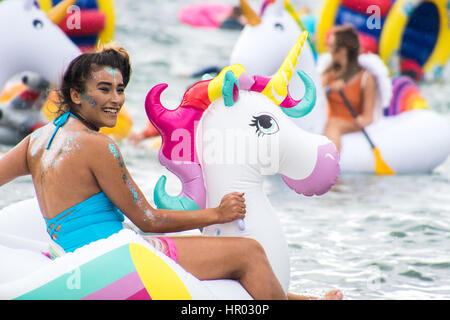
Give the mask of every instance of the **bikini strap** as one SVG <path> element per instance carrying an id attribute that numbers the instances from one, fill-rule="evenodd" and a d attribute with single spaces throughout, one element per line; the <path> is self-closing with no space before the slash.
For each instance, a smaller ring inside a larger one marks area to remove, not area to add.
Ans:
<path id="1" fill-rule="evenodd" d="M 77 119 L 79 118 L 69 111 L 66 111 L 65 113 L 58 117 L 53 120 L 53 123 L 56 127 L 50 138 L 48 143 L 46 147 L 46 150 L 48 150 L 56 134 L 60 127 L 62 127 L 67 121 L 70 115 L 71 116 Z"/>

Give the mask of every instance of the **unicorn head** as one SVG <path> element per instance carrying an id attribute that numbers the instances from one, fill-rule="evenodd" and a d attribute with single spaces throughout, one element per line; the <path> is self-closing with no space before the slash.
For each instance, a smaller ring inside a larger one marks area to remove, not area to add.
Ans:
<path id="1" fill-rule="evenodd" d="M 81 53 L 79 50 L 71 41 L 54 23 L 58 23 L 57 19 L 61 17 L 61 11 L 64 15 L 67 8 L 74 0 L 66 0 L 46 14 L 41 10 L 37 8 L 33 0 L 18 0 L 16 1 L 4 1 L 0 2 L 0 28 L 2 31 L 2 44 L 0 47 L 0 91 L 4 86 L 5 82 L 14 75 L 23 71 L 30 71 L 38 74 L 50 82 L 58 82 L 65 68 L 71 60 Z M 52 22 L 49 17 L 55 21 Z"/>
<path id="2" fill-rule="evenodd" d="M 145 104 L 148 117 L 162 135 L 162 145 L 159 156 L 161 163 L 174 173 L 181 179 L 183 188 L 179 197 L 170 197 L 164 190 L 165 178 L 160 179 L 155 190 L 155 202 L 163 207 L 176 207 L 180 209 L 204 208 L 206 203 L 204 179 L 201 168 L 223 164 L 228 165 L 217 155 L 219 148 L 213 149 L 224 139 L 208 139 L 216 133 L 224 137 L 234 131 L 252 138 L 248 143 L 256 143 L 259 139 L 267 143 L 264 147 L 269 153 L 268 157 L 278 155 L 278 162 L 264 173 L 269 174 L 280 173 L 287 184 L 297 192 L 307 195 L 321 194 L 327 191 L 334 183 L 339 172 L 338 165 L 338 155 L 332 143 L 323 136 L 310 134 L 295 126 L 289 119 L 307 116 L 315 105 L 315 87 L 310 77 L 302 71 L 295 72 L 295 68 L 307 37 L 306 31 L 300 37 L 276 73 L 270 77 L 256 76 L 250 77 L 243 66 L 236 64 L 225 68 L 216 78 L 199 82 L 186 91 L 179 107 L 173 110 L 166 109 L 161 103 L 160 97 L 167 84 L 160 84 L 151 89 L 147 95 Z M 289 93 L 289 84 L 295 73 L 299 76 L 307 89 L 302 99 L 296 100 Z M 250 163 L 251 159 L 247 158 L 240 162 L 241 167 L 252 165 L 254 170 L 258 163 Z M 227 149 L 221 152 L 228 155 L 236 154 L 236 150 Z M 212 154 L 216 156 L 215 161 L 209 162 L 207 158 Z M 278 145 L 267 146 L 268 143 L 274 144 L 276 139 Z M 250 150 L 250 145 L 243 149 Z M 258 172 L 265 171 L 260 167 Z M 260 146 L 265 145 L 259 141 Z"/>
<path id="3" fill-rule="evenodd" d="M 232 51 L 230 58 L 230 64 L 238 63 L 242 64 L 250 75 L 257 75 L 270 76 L 274 74 L 303 30 L 300 20 L 292 6 L 287 0 L 264 0 L 260 15 L 256 13 L 245 0 L 241 0 L 241 6 L 246 17 L 249 22 L 242 31 Z M 324 91 L 321 85 L 320 77 L 315 68 L 315 58 L 312 44 L 308 41 L 302 51 L 302 56 L 295 70 L 301 70 L 310 75 L 315 84 L 317 92 L 316 105 L 309 116 L 295 119 L 296 124 L 305 129 L 317 133 L 322 132 L 326 121 L 326 101 Z M 290 84 L 290 93 L 295 99 L 305 95 L 305 88 L 299 78 L 294 77 Z"/>

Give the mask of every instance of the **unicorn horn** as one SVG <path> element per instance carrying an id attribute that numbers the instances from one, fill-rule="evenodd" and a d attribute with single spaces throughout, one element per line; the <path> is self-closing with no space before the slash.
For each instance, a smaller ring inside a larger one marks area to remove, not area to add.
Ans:
<path id="1" fill-rule="evenodd" d="M 252 26 L 256 26 L 260 24 L 261 23 L 261 19 L 257 13 L 253 10 L 246 0 L 240 0 L 240 6 L 245 17 L 246 17 L 247 21 L 248 24 Z"/>
<path id="2" fill-rule="evenodd" d="M 286 97 L 287 90 L 287 86 L 291 79 L 294 74 L 296 66 L 298 62 L 303 46 L 306 41 L 308 36 L 308 32 L 304 30 L 292 48 L 282 64 L 276 73 L 272 78 L 274 80 L 274 84 L 279 86 L 281 90 L 282 95 Z"/>
<path id="3" fill-rule="evenodd" d="M 306 73 L 302 72 L 297 73 L 305 85 L 305 95 L 302 100 L 298 101 L 291 98 L 288 91 L 288 85 L 295 71 L 303 46 L 307 39 L 308 35 L 307 31 L 304 31 L 300 36 L 292 48 L 279 69 L 271 78 L 262 93 L 272 100 L 275 104 L 292 110 L 283 109 L 283 111 L 289 115 L 296 117 L 304 116 L 311 111 L 315 103 L 315 88 L 314 83 Z"/>
<path id="4" fill-rule="evenodd" d="M 67 9 L 71 6 L 75 4 L 76 0 L 64 0 L 54 7 L 47 12 L 47 16 L 54 24 L 58 25 L 63 19 L 67 13 Z"/>

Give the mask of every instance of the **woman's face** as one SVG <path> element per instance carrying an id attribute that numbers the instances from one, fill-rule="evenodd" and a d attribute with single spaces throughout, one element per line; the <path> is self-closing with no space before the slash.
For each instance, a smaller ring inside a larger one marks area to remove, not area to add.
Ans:
<path id="1" fill-rule="evenodd" d="M 123 78 L 120 71 L 107 66 L 101 66 L 91 71 L 91 77 L 85 82 L 85 92 L 79 94 L 79 103 L 80 107 L 79 112 L 83 116 L 90 122 L 98 127 L 114 127 L 116 124 L 119 112 L 124 103 L 125 99 Z"/>
<path id="2" fill-rule="evenodd" d="M 347 49 L 343 47 L 339 48 L 336 47 L 334 34 L 330 38 L 328 47 L 329 53 L 330 51 L 332 61 L 331 61 L 333 68 L 337 73 L 342 72 L 347 68 L 348 64 L 348 56 Z"/>

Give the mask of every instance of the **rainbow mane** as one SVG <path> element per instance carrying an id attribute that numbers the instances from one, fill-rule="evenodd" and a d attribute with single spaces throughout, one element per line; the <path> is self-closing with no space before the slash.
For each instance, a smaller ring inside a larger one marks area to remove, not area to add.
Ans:
<path id="1" fill-rule="evenodd" d="M 384 111 L 384 116 L 392 116 L 408 111 L 419 109 L 429 109 L 428 103 L 424 98 L 415 82 L 410 78 L 406 76 L 400 76 L 392 79 L 393 92 L 391 100 L 389 105 Z"/>

